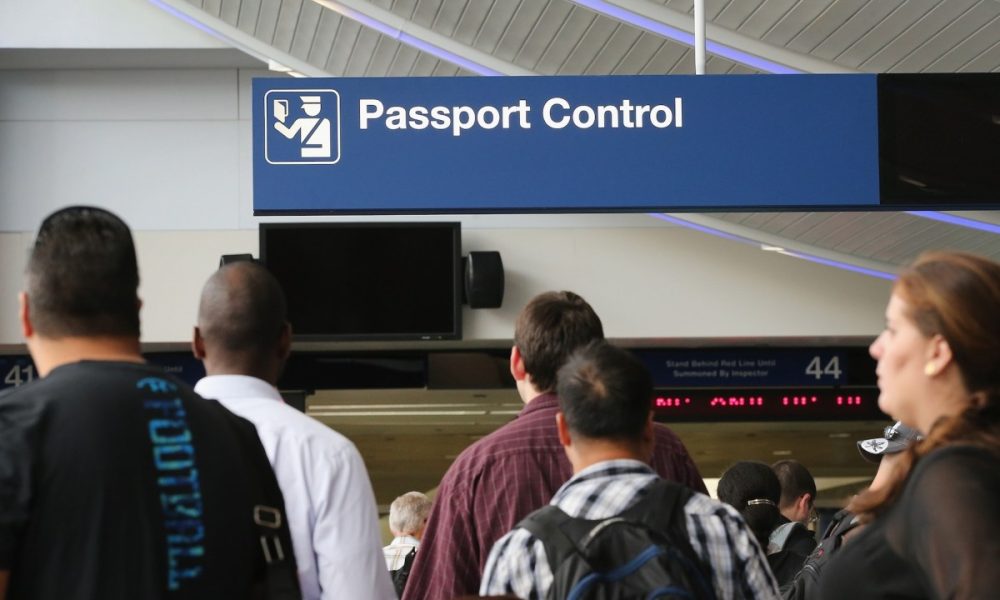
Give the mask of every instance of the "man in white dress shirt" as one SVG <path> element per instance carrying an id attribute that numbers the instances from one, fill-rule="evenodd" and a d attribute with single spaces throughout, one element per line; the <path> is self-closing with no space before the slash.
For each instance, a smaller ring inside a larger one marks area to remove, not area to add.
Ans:
<path id="1" fill-rule="evenodd" d="M 227 264 L 210 277 L 203 290 L 192 344 L 195 356 L 203 361 L 207 374 L 194 388 L 201 396 L 218 400 L 228 409 L 254 423 L 284 495 L 303 599 L 356 599 L 395 600 L 395 593 L 383 558 L 376 502 L 364 463 L 355 446 L 343 436 L 284 403 L 275 386 L 290 351 L 291 328 L 286 318 L 286 300 L 278 282 L 264 267 L 249 261 Z"/>

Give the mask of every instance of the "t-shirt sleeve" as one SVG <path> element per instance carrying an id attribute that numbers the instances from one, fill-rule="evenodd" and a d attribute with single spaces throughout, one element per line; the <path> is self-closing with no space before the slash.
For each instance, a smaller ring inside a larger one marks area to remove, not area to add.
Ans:
<path id="1" fill-rule="evenodd" d="M 0 570 L 9 570 L 15 558 L 19 538 L 29 517 L 34 484 L 32 480 L 42 403 L 13 400 L 8 396 L 0 400 Z"/>
<path id="2" fill-rule="evenodd" d="M 1000 587 L 1000 570 L 996 567 L 1000 556 L 1000 518 L 996 510 L 1000 500 L 1000 460 L 983 450 L 967 447 L 955 447 L 940 451 L 927 457 L 918 465 L 902 498 L 899 511 L 895 511 L 887 525 L 887 537 L 896 552 L 912 561 L 923 575 L 935 597 L 962 599 L 994 597 Z"/>

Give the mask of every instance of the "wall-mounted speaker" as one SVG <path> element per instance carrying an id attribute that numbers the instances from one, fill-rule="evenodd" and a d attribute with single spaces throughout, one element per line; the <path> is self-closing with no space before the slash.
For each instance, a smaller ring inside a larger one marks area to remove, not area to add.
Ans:
<path id="1" fill-rule="evenodd" d="M 504 292 L 504 272 L 502 260 L 499 252 L 493 251 L 469 252 L 468 256 L 463 258 L 464 284 L 464 301 L 471 308 L 499 308 L 502 303 Z"/>
<path id="2" fill-rule="evenodd" d="M 223 255 L 220 257 L 219 268 L 232 263 L 244 261 L 249 261 L 253 262 L 255 260 L 252 254 L 231 254 L 227 255 Z"/>

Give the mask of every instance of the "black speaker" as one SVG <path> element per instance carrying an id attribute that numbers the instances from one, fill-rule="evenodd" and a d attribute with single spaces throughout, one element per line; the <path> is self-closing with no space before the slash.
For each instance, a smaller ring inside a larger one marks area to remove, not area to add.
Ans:
<path id="1" fill-rule="evenodd" d="M 481 251 L 479 252 L 470 252 L 467 257 L 463 258 L 464 284 L 464 301 L 471 308 L 499 308 L 502 303 L 504 292 L 504 272 L 502 260 L 498 251 Z"/>
<path id="2" fill-rule="evenodd" d="M 228 255 L 223 255 L 220 257 L 219 268 L 232 263 L 243 261 L 247 261 L 256 262 L 252 254 L 230 254 Z"/>

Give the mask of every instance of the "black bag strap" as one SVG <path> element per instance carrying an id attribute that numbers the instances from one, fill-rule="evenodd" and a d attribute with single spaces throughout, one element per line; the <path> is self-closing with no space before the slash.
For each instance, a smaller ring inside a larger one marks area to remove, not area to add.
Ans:
<path id="1" fill-rule="evenodd" d="M 578 552 L 578 548 L 575 537 L 571 538 L 565 531 L 564 526 L 573 521 L 583 521 L 587 531 L 600 522 L 572 518 L 560 508 L 554 505 L 548 505 L 535 511 L 518 523 L 516 527 L 524 528 L 543 544 L 551 568 L 554 573 L 558 566 L 569 556 Z"/>
<path id="2" fill-rule="evenodd" d="M 597 528 L 611 521 L 624 521 L 642 524 L 652 530 L 664 533 L 683 555 L 694 563 L 694 567 L 704 574 L 705 570 L 690 544 L 687 533 L 683 508 L 693 492 L 687 487 L 658 478 L 645 490 L 644 497 L 618 516 L 603 519 L 591 520 L 571 517 L 557 506 L 549 505 L 537 510 L 515 526 L 526 529 L 543 544 L 551 568 L 554 573 L 560 564 L 570 555 L 580 552 Z"/>
<path id="3" fill-rule="evenodd" d="M 292 543 L 287 521 L 283 497 L 273 471 L 255 430 L 251 429 L 253 439 L 244 432 L 249 457 L 248 461 L 252 467 L 253 521 L 259 536 L 258 540 L 263 558 L 265 573 L 264 591 L 268 600 L 301 600 L 301 595 Z"/>

